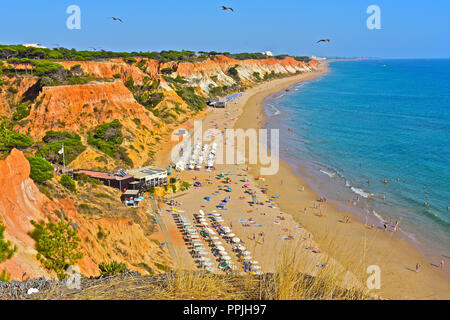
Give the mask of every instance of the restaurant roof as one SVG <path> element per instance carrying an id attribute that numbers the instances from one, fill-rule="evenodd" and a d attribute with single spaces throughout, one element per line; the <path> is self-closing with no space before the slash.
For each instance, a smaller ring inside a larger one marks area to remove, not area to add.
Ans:
<path id="1" fill-rule="evenodd" d="M 134 178 L 139 179 L 145 178 L 145 177 L 159 174 L 168 172 L 166 171 L 168 170 L 153 166 L 148 166 L 144 167 L 138 168 L 128 170 L 128 174 L 133 176 Z"/>
<path id="2" fill-rule="evenodd" d="M 112 180 L 123 180 L 131 178 L 133 178 L 133 176 L 129 174 L 127 174 L 124 176 L 122 176 L 118 174 L 103 172 L 87 170 L 77 170 L 73 172 L 75 173 L 73 174 L 85 174 L 89 176 L 89 177 L 101 179 Z"/>

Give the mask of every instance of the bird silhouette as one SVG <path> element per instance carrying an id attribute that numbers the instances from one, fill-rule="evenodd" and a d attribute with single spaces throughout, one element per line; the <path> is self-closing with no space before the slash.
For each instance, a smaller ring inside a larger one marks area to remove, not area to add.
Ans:
<path id="1" fill-rule="evenodd" d="M 53 43 L 55 44 L 51 44 L 59 48 L 60 46 L 60 44 L 58 43 Z"/>
<path id="2" fill-rule="evenodd" d="M 234 12 L 234 9 L 230 7 L 222 6 L 222 10 L 229 10 L 233 12 Z"/>
<path id="3" fill-rule="evenodd" d="M 324 42 L 330 42 L 330 39 L 322 39 L 318 41 L 317 42 L 317 43 Z"/>
<path id="4" fill-rule="evenodd" d="M 115 21 L 121 21 L 119 22 L 123 23 L 122 19 L 115 17 L 110 17 Z"/>

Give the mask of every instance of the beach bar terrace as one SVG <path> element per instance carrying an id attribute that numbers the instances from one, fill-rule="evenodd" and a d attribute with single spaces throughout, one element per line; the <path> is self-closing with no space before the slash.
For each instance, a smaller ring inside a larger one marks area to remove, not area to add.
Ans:
<path id="1" fill-rule="evenodd" d="M 160 186 L 167 184 L 168 174 L 167 170 L 152 166 L 143 167 L 129 170 L 128 169 L 127 174 L 132 176 L 137 183 L 141 186 L 145 186 L 149 187 Z"/>

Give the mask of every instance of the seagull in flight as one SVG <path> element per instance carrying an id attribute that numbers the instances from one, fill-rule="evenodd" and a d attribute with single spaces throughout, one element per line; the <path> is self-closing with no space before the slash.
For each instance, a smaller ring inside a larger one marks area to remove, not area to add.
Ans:
<path id="1" fill-rule="evenodd" d="M 233 12 L 234 12 L 234 9 L 230 7 L 222 6 L 222 10 L 229 10 Z"/>
<path id="2" fill-rule="evenodd" d="M 123 23 L 122 19 L 115 17 L 110 17 L 115 21 L 121 21 L 119 22 Z"/>
<path id="3" fill-rule="evenodd" d="M 318 41 L 317 42 L 317 43 L 324 42 L 330 42 L 330 39 L 322 39 Z"/>

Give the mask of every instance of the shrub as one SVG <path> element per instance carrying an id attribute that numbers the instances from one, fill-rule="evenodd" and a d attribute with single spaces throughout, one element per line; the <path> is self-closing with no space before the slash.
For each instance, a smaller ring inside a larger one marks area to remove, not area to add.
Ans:
<path id="1" fill-rule="evenodd" d="M 22 134 L 16 132 L 12 130 L 6 129 L 4 124 L 0 124 L 0 151 L 3 150 L 8 152 L 14 148 L 23 149 L 32 145 L 33 141 L 29 136 Z"/>
<path id="2" fill-rule="evenodd" d="M 37 251 L 37 258 L 48 270 L 52 270 L 56 272 L 59 279 L 64 279 L 67 275 L 65 271 L 68 267 L 77 263 L 83 256 L 79 244 L 81 240 L 77 235 L 78 231 L 72 228 L 70 222 L 65 223 L 60 221 L 56 224 L 52 222 L 46 222 L 42 221 L 38 223 L 31 221 L 35 229 L 29 234 L 35 241 L 35 247 Z"/>
<path id="3" fill-rule="evenodd" d="M 120 147 L 120 145 L 123 141 L 123 137 L 121 131 L 122 125 L 118 119 L 114 120 L 114 121 L 100 125 L 90 134 L 87 141 L 91 145 L 95 147 L 106 154 L 114 158 L 119 158 L 127 164 L 132 164 L 132 162 L 129 158 L 124 148 Z"/>
<path id="4" fill-rule="evenodd" d="M 115 275 L 121 272 L 126 269 L 126 265 L 123 263 L 119 263 L 115 261 L 114 261 L 110 263 L 105 263 L 105 262 L 98 265 L 101 274 L 106 275 Z"/>
<path id="5" fill-rule="evenodd" d="M 11 118 L 15 121 L 19 121 L 26 117 L 30 114 L 30 110 L 24 105 L 18 105 L 16 108 L 16 110 Z"/>
<path id="6" fill-rule="evenodd" d="M 65 161 L 67 165 L 74 160 L 77 156 L 83 152 L 86 148 L 82 143 L 79 135 L 72 135 L 71 133 L 64 131 L 47 131 L 45 137 L 44 135 L 43 140 L 46 144 L 38 150 L 37 154 L 51 161 L 63 164 L 63 155 L 58 153 L 64 143 L 64 151 Z"/>
<path id="7" fill-rule="evenodd" d="M 30 166 L 30 178 L 36 183 L 41 183 L 53 177 L 53 171 L 54 169 L 52 165 L 47 161 L 42 158 L 38 157 L 27 157 L 28 162 L 29 160 Z"/>
<path id="8" fill-rule="evenodd" d="M 72 192 L 75 192 L 76 190 L 76 184 L 75 182 L 70 176 L 66 175 L 62 175 L 60 180 L 60 184 L 64 186 L 66 188 Z"/>
<path id="9" fill-rule="evenodd" d="M 18 89 L 14 88 L 15 87 L 10 86 L 8 89 L 9 92 L 14 94 L 18 93 Z"/>
<path id="10" fill-rule="evenodd" d="M 170 184 L 172 184 L 176 183 L 177 179 L 173 177 L 171 178 L 170 178 L 169 182 L 170 180 Z"/>
<path id="11" fill-rule="evenodd" d="M 17 250 L 17 246 L 12 247 L 11 242 L 4 239 L 4 232 L 6 228 L 5 226 L 1 224 L 1 220 L 0 222 L 0 263 L 12 258 L 12 257 Z"/>
<path id="12" fill-rule="evenodd" d="M 11 275 L 7 273 L 6 270 L 2 270 L 0 274 L 0 282 L 5 281 L 5 282 L 9 282 L 11 278 L 10 276 Z"/>
<path id="13" fill-rule="evenodd" d="M 116 79 L 122 78 L 120 77 L 122 76 L 118 73 L 117 73 L 112 76 Z"/>

